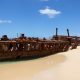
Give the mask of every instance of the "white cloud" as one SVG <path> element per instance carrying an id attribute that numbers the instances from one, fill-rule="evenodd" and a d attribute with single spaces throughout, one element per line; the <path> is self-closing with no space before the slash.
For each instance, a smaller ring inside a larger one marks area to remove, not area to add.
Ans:
<path id="1" fill-rule="evenodd" d="M 47 7 L 44 9 L 39 10 L 40 14 L 46 15 L 50 18 L 53 18 L 57 15 L 61 14 L 61 11 L 58 11 L 54 9 L 49 9 L 51 8 Z"/>
<path id="2" fill-rule="evenodd" d="M 0 23 L 9 23 L 9 24 L 13 22 L 10 20 L 0 20 Z"/>

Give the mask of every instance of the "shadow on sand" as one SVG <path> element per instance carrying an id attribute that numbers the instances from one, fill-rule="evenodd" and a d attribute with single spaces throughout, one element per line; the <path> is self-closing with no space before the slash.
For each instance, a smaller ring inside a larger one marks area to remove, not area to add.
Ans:
<path id="1" fill-rule="evenodd" d="M 66 56 L 62 54 L 58 53 L 57 54 L 53 54 L 45 56 L 37 57 L 33 56 L 35 57 L 26 57 L 28 58 L 24 57 L 22 58 L 18 57 L 15 59 L 10 59 L 0 60 L 0 63 L 7 62 L 16 62 L 23 61 L 36 60 L 43 60 L 39 62 L 40 65 L 40 62 L 43 63 L 47 62 L 47 64 L 55 64 L 63 62 L 66 60 Z"/>

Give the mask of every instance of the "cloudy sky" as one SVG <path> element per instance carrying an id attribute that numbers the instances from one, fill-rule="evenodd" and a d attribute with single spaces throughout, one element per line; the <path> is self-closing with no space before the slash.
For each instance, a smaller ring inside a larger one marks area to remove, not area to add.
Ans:
<path id="1" fill-rule="evenodd" d="M 70 31 L 70 35 L 76 35 L 80 36 L 80 0 L 0 0 L 0 38 L 3 34 L 7 34 L 10 37 L 16 37 L 18 32 L 19 36 L 21 32 L 22 33 L 25 33 L 26 36 L 41 37 L 50 37 L 54 35 L 55 33 L 55 29 L 56 27 L 59 28 L 58 33 L 60 34 L 67 35 L 66 31 L 67 27 Z"/>

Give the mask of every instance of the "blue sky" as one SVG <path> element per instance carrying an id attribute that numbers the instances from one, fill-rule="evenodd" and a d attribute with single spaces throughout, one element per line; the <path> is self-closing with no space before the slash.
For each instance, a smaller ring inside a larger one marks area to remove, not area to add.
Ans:
<path id="1" fill-rule="evenodd" d="M 30 37 L 34 36 L 32 37 L 50 37 L 54 35 L 55 33 L 55 29 L 56 27 L 59 28 L 59 32 L 58 33 L 60 34 L 67 35 L 66 31 L 67 27 L 70 31 L 70 35 L 75 35 L 80 36 L 80 0 L 0 0 L 0 38 L 3 34 L 7 34 L 10 37 L 16 37 L 18 32 L 19 36 L 21 32 L 22 34 L 23 32 L 26 36 Z"/>

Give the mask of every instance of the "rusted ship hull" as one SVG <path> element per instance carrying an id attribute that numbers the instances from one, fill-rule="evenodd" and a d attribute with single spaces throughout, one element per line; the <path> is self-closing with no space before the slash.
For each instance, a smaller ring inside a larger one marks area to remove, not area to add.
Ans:
<path id="1" fill-rule="evenodd" d="M 67 42 L 63 41 L 58 41 L 52 42 L 54 41 L 50 41 L 46 42 L 13 42 L 12 45 L 14 47 L 11 48 L 9 48 L 9 47 L 11 43 L 7 42 L 8 43 L 4 42 L 1 42 L 1 46 L 2 45 L 6 44 L 4 45 L 8 47 L 6 51 L 6 47 L 3 51 L 3 49 L 1 49 L 0 54 L 0 61 L 6 60 L 10 60 L 25 59 L 32 59 L 30 58 L 34 59 L 32 58 L 37 58 L 49 55 L 54 54 L 60 52 L 67 51 L 69 49 L 69 45 L 67 44 L 70 44 L 66 41 Z M 19 47 L 16 46 L 16 43 L 20 44 L 19 45 Z M 11 49 L 13 48 L 13 50 Z"/>
<path id="2" fill-rule="evenodd" d="M 23 34 L 19 37 L 11 40 L 6 36 L 8 35 L 5 35 L 1 38 L 0 43 L 0 61 L 6 60 L 10 60 L 25 59 L 37 58 L 53 54 L 66 51 L 70 48 L 72 49 L 76 49 L 79 41 L 77 41 L 77 37 L 73 36 L 71 36 L 69 35 L 69 31 L 67 28 L 68 36 L 59 36 L 57 33 L 58 28 L 57 30 L 56 28 L 56 34 L 52 39 L 48 40 L 44 38 L 42 39 L 31 37 L 33 38 L 29 37 L 28 38 L 23 35 L 25 34 Z"/>

